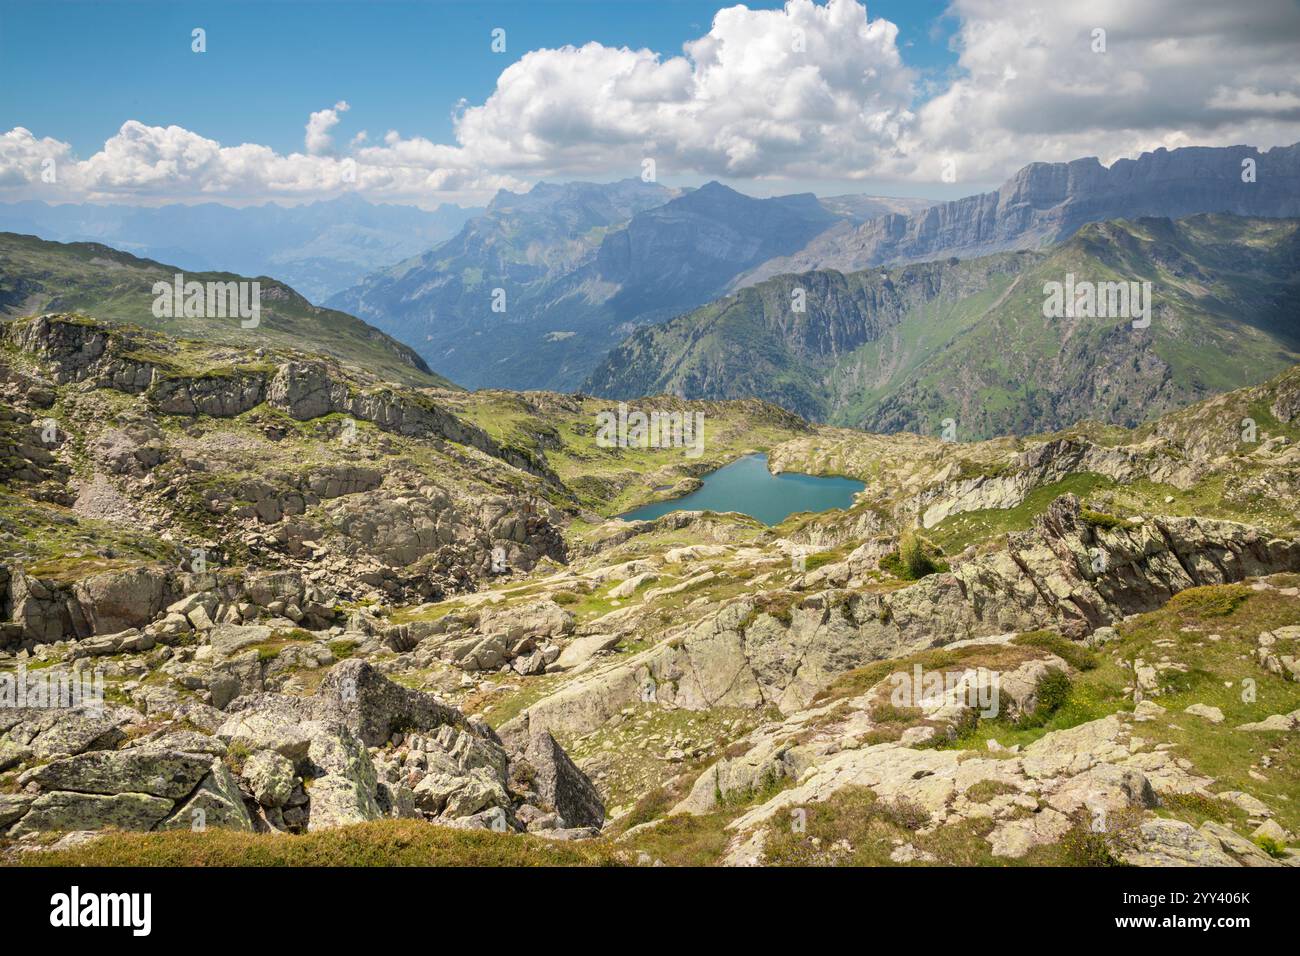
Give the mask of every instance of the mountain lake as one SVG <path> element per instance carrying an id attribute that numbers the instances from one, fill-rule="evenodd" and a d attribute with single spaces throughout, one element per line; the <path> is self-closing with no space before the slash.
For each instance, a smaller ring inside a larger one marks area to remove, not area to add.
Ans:
<path id="1" fill-rule="evenodd" d="M 739 512 L 753 517 L 767 525 L 775 525 L 791 514 L 799 512 L 820 512 L 838 508 L 847 510 L 853 503 L 855 494 L 866 487 L 861 481 L 840 477 L 819 477 L 796 473 L 771 474 L 767 468 L 767 454 L 754 454 L 742 458 L 703 476 L 702 487 L 682 497 L 651 503 L 621 515 L 624 520 L 650 520 L 675 511 L 704 510 L 719 512 Z"/>

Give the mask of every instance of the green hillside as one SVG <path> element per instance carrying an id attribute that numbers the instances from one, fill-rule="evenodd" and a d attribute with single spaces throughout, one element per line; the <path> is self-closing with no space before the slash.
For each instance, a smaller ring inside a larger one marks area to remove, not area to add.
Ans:
<path id="1" fill-rule="evenodd" d="M 101 320 L 134 325 L 180 337 L 247 349 L 290 348 L 311 354 L 325 354 L 386 379 L 411 385 L 457 387 L 432 371 L 414 351 L 350 314 L 314 306 L 288 286 L 268 277 L 260 277 L 261 318 L 257 328 L 244 329 L 237 318 L 158 318 L 153 314 L 154 282 L 171 282 L 179 269 L 121 252 L 97 243 L 58 243 L 12 233 L 0 233 L 0 317 L 15 317 L 47 312 L 85 312 Z M 232 273 L 185 273 L 186 281 L 225 282 L 246 278 Z"/>
<path id="2" fill-rule="evenodd" d="M 944 418 L 954 418 L 964 438 L 1047 431 L 1087 418 L 1131 426 L 1209 395 L 1261 381 L 1300 360 L 1300 222 L 1204 214 L 1179 221 L 1151 219 L 1090 224 L 1067 242 L 1048 251 L 1008 253 L 967 261 L 948 260 L 851 273 L 820 271 L 775 277 L 667 323 L 638 331 L 612 354 L 585 384 L 595 394 L 623 397 L 667 392 L 693 398 L 763 397 L 815 420 L 882 431 L 936 431 Z M 1135 329 L 1129 317 L 1044 317 L 1045 284 L 1064 281 L 1069 273 L 1079 282 L 1152 282 L 1151 327 Z M 806 311 L 798 314 L 792 305 L 799 289 L 806 295 Z"/>

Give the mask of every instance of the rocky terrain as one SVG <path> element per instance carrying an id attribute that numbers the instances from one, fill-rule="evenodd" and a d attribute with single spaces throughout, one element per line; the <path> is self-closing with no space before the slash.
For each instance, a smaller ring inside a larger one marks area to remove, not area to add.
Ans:
<path id="1" fill-rule="evenodd" d="M 151 863 L 412 861 L 413 847 L 444 863 L 1294 865 L 1300 821 L 1300 367 L 1127 429 L 1085 422 L 1048 434 L 967 442 L 819 427 L 761 401 L 640 400 L 635 407 L 705 413 L 705 453 L 598 445 L 595 421 L 607 400 L 543 392 L 463 391 L 423 382 L 394 382 L 352 363 L 274 342 L 248 350 L 56 312 L 9 322 L 0 339 L 0 846 L 6 862 Z M 707 471 L 748 451 L 766 451 L 773 469 L 857 477 L 867 485 L 850 510 L 792 516 L 772 528 L 739 514 L 680 512 L 640 523 L 617 518 L 629 507 L 692 489 Z M 100 681 L 104 698 L 56 708 L 15 688 L 65 686 L 76 678 Z M 900 700 L 899 685 L 926 674 L 925 689 Z"/>

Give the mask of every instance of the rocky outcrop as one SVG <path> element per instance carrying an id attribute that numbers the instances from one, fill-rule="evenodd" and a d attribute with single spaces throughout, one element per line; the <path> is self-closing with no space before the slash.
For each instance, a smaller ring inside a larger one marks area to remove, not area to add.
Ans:
<path id="1" fill-rule="evenodd" d="M 773 703 L 787 714 L 803 707 L 837 674 L 872 661 L 986 635 L 1048 627 L 1078 637 L 1129 614 L 1156 609 L 1178 592 L 1193 586 L 1238 581 L 1247 576 L 1300 569 L 1300 542 L 1272 537 L 1246 525 L 1192 518 L 1153 518 L 1112 528 L 1090 524 L 1073 494 L 1059 497 L 1029 532 L 1007 535 L 1006 550 L 983 556 L 889 594 L 827 590 L 806 597 L 787 591 L 745 596 L 623 663 L 588 673 L 530 707 L 513 721 L 533 732 L 587 733 L 637 699 L 693 709 L 722 706 L 754 708 Z"/>
<path id="2" fill-rule="evenodd" d="M 33 355 L 46 364 L 56 385 L 89 380 L 99 386 L 134 393 L 144 392 L 155 379 L 154 368 L 148 363 L 132 355 L 132 343 L 129 337 L 111 334 L 105 327 L 83 319 L 44 314 L 28 323 L 17 323 L 9 328 L 8 335 L 17 347 Z"/>
<path id="3" fill-rule="evenodd" d="M 993 819 L 994 825 L 985 838 L 994 856 L 1021 858 L 1037 847 L 1058 843 L 1076 826 L 1113 836 L 1118 846 L 1129 847 L 1135 838 L 1131 823 L 1160 804 L 1156 792 L 1196 792 L 1213 799 L 1206 789 L 1214 781 L 1185 771 L 1170 753 L 1151 749 L 1121 716 L 1112 716 L 1047 734 L 1014 755 L 983 758 L 954 751 L 916 749 L 897 742 L 830 750 L 811 758 L 797 785 L 745 812 L 729 824 L 735 849 L 743 848 L 752 832 L 799 808 L 823 801 L 847 787 L 866 787 L 882 800 L 916 808 L 924 819 L 923 831 L 970 819 Z M 986 799 L 971 796 L 982 788 L 996 795 Z M 1256 848 L 1253 859 L 1269 860 Z M 1229 856 L 1223 866 L 1237 862 Z M 1154 817 L 1141 824 L 1144 830 Z"/>
<path id="4" fill-rule="evenodd" d="M 291 360 L 276 367 L 275 373 L 240 369 L 238 364 L 215 371 L 183 372 L 138 358 L 131 334 L 83 319 L 48 314 L 16 326 L 10 337 L 17 347 L 41 360 L 57 384 L 90 381 L 101 387 L 135 393 L 148 391 L 151 404 L 162 414 L 186 416 L 206 415 L 224 418 L 242 414 L 266 402 L 303 421 L 338 412 L 371 423 L 381 430 L 414 437 L 446 440 L 474 448 L 557 485 L 561 482 L 543 461 L 524 450 L 503 446 L 480 428 L 461 419 L 427 394 L 385 385 L 361 388 L 336 368 L 323 363 Z"/>
<path id="5" fill-rule="evenodd" d="M 747 749 L 746 753 L 718 761 L 698 778 L 689 795 L 672 813 L 702 814 L 714 811 L 720 801 L 786 786 L 737 816 L 726 827 L 732 834 L 727 863 L 749 865 L 762 862 L 766 833 L 792 815 L 854 787 L 869 789 L 881 806 L 906 807 L 916 833 L 929 834 L 947 826 L 978 822 L 992 857 L 1020 859 L 1040 848 L 1062 843 L 1070 834 L 1088 834 L 1114 856 L 1133 865 L 1278 866 L 1279 862 L 1229 827 L 1210 822 L 1197 829 L 1184 822 L 1155 816 L 1165 797 L 1187 794 L 1208 802 L 1241 800 L 1234 792 L 1214 793 L 1214 780 L 1195 771 L 1190 762 L 1147 740 L 1135 726 L 1142 716 L 1123 712 L 1043 735 L 1026 746 L 1007 749 L 990 740 L 988 755 L 958 750 L 933 750 L 927 746 L 946 726 L 971 725 L 981 719 L 964 688 L 954 684 L 948 693 L 922 700 L 914 724 L 895 741 L 875 742 L 895 717 L 886 712 L 878 722 L 876 707 L 889 698 L 892 677 L 858 697 L 815 707 L 758 730 L 732 749 Z M 1018 679 L 1031 664 L 1069 671 L 1065 662 L 1000 639 L 975 643 L 998 655 L 1030 659 L 997 667 L 986 678 L 1018 703 L 996 716 L 1034 707 L 1022 694 L 1033 683 Z M 922 858 L 921 852 L 897 849 L 891 858 L 900 864 Z M 1246 798 L 1252 812 L 1270 816 L 1267 807 Z"/>
<path id="6" fill-rule="evenodd" d="M 509 664 L 520 674 L 538 674 L 557 661 L 561 653 L 559 641 L 573 633 L 575 624 L 573 616 L 549 598 L 499 610 L 489 607 L 465 616 L 449 615 L 430 622 L 419 622 L 399 627 L 390 632 L 391 639 L 414 648 L 417 659 L 435 659 L 449 662 L 466 671 L 494 670 Z"/>
<path id="7" fill-rule="evenodd" d="M 510 754 L 487 725 L 432 697 L 389 681 L 363 661 L 353 659 L 334 666 L 311 697 L 255 692 L 237 697 L 211 735 L 189 731 L 166 731 L 135 737 L 123 746 L 119 728 L 124 722 L 145 723 L 144 716 L 125 708 L 95 719 L 57 710 L 19 713 L 19 719 L 0 723 L 0 744 L 21 749 L 9 762 L 46 759 L 19 775 L 22 794 L 0 800 L 0 830 L 13 838 L 57 830 L 224 828 L 292 831 L 325 829 L 390 816 L 419 817 L 461 827 L 519 830 L 557 814 L 549 826 L 596 832 L 604 819 L 604 807 L 592 784 L 549 736 L 534 739 L 518 756 L 513 777 Z"/>
<path id="8" fill-rule="evenodd" d="M 159 380 L 152 390 L 151 398 L 160 413 L 174 415 L 208 415 L 214 417 L 233 417 L 260 405 L 264 399 L 265 383 L 260 375 L 232 373 L 228 375 L 217 375 L 189 378 L 174 378 Z"/>
<path id="9" fill-rule="evenodd" d="M 1157 454 L 1149 443 L 1143 447 L 1105 447 L 1078 438 L 1058 438 L 1050 441 L 1037 443 L 1020 453 L 997 474 L 958 478 L 941 475 L 938 483 L 908 503 L 909 510 L 916 510 L 924 527 L 931 528 L 953 515 L 985 509 L 1009 509 L 1020 505 L 1033 490 L 1062 480 L 1071 474 L 1088 473 L 1100 475 L 1122 483 L 1143 478 L 1187 489 L 1211 470 L 1208 461 L 1194 462 L 1177 453 Z"/>
<path id="10" fill-rule="evenodd" d="M 328 627 L 336 617 L 336 598 L 315 584 L 307 582 L 300 571 L 251 570 L 244 574 L 186 573 L 153 564 L 109 570 L 72 580 L 36 578 L 16 568 L 8 572 L 7 581 L 0 579 L 10 620 L 4 636 L 9 647 L 26 647 L 95 638 L 107 639 L 102 648 L 88 643 L 74 655 L 118 653 L 137 635 L 169 643 L 193 630 L 207 630 L 217 623 L 235 624 L 269 613 L 307 626 Z"/>

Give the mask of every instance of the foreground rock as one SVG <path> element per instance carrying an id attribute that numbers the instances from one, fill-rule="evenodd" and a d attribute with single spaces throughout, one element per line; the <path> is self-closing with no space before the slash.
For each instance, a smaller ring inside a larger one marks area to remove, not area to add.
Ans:
<path id="1" fill-rule="evenodd" d="M 1239 581 L 1250 575 L 1300 570 L 1300 541 L 1271 537 L 1255 528 L 1231 522 L 1190 518 L 1153 518 L 1117 528 L 1091 524 L 1074 495 L 1062 495 L 1037 520 L 1032 531 L 1006 535 L 1006 548 L 967 562 L 948 573 L 933 574 L 908 587 L 884 593 L 832 588 L 808 595 L 790 591 L 761 592 L 732 600 L 697 624 L 669 634 L 667 640 L 615 666 L 591 672 L 529 707 L 502 732 L 516 733 L 515 724 L 537 731 L 582 734 L 596 729 L 625 707 L 647 698 L 665 706 L 699 709 L 722 706 L 750 708 L 774 705 L 787 715 L 807 706 L 835 675 L 870 662 L 988 635 L 1050 627 L 1077 638 L 1132 614 L 1157 609 L 1176 593 L 1195 586 Z"/>
<path id="2" fill-rule="evenodd" d="M 242 830 L 313 831 L 392 816 L 421 818 L 466 828 L 565 830 L 575 835 L 594 835 L 604 821 L 604 807 L 594 787 L 549 735 L 536 735 L 511 754 L 489 727 L 432 697 L 389 681 L 363 661 L 353 659 L 334 666 L 311 697 L 259 692 L 235 698 L 214 734 L 165 730 L 123 741 L 121 728 L 146 724 L 143 715 L 124 709 L 99 719 L 57 712 L 25 713 L 5 727 L 5 742 L 55 757 L 18 775 L 22 792 L 0 801 L 0 830 L 15 838 L 51 831 L 138 830 L 215 827 Z"/>

